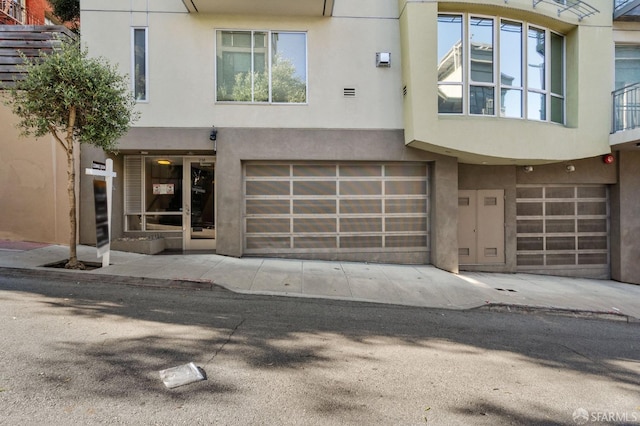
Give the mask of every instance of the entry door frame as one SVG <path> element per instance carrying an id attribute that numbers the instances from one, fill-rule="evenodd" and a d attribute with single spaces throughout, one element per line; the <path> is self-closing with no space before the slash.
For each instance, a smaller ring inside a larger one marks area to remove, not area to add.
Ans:
<path id="1" fill-rule="evenodd" d="M 183 250 L 205 250 L 214 251 L 216 248 L 216 240 L 215 236 L 217 217 L 215 213 L 216 201 L 215 170 L 215 156 L 185 156 L 183 159 L 183 217 Z M 192 225 L 191 221 L 192 217 L 191 213 L 192 203 L 192 190 L 191 167 L 192 163 L 213 163 L 214 178 L 213 182 L 214 188 L 213 192 L 214 214 L 214 238 L 192 238 Z"/>

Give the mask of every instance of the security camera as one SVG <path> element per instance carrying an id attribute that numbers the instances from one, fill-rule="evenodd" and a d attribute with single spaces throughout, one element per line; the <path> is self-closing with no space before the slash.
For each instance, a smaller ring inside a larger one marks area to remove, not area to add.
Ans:
<path id="1" fill-rule="evenodd" d="M 218 132 L 216 128 L 214 127 L 213 127 L 210 133 L 210 140 L 212 141 L 216 141 L 217 137 L 217 132 Z"/>

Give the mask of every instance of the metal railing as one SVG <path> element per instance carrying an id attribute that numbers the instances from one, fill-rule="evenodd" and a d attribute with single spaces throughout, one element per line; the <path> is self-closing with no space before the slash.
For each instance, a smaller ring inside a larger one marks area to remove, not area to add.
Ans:
<path id="1" fill-rule="evenodd" d="M 34 20 L 27 10 L 25 6 L 16 0 L 0 0 L 0 23 L 18 25 L 31 25 L 35 24 Z"/>
<path id="2" fill-rule="evenodd" d="M 637 83 L 621 88 L 612 92 L 613 103 L 612 120 L 612 133 L 620 131 L 633 129 L 640 126 L 640 83 Z"/>

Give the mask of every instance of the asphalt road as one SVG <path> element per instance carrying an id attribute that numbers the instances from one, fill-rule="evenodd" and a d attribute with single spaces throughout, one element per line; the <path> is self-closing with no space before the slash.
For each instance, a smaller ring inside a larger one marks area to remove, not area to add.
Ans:
<path id="1" fill-rule="evenodd" d="M 207 291 L 160 289 L 110 284 L 52 281 L 30 277 L 0 276 L 0 425 L 83 425 L 102 424 L 153 425 L 206 424 L 271 425 L 380 424 L 477 425 L 640 424 L 640 324 L 542 314 L 505 313 L 482 311 L 450 311 L 321 300 L 238 295 L 222 290 Z M 209 379 L 168 390 L 161 381 L 158 371 L 191 362 L 203 368 Z"/>

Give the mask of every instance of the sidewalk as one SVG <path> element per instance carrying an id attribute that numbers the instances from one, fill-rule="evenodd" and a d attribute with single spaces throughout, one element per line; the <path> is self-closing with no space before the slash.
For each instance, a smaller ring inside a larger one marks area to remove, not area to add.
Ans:
<path id="1" fill-rule="evenodd" d="M 197 288 L 210 288 L 214 284 L 239 293 L 322 298 L 459 310 L 483 307 L 491 309 L 540 309 L 598 315 L 612 318 L 636 320 L 640 319 L 640 286 L 612 281 L 523 274 L 505 274 L 464 272 L 458 275 L 446 272 L 429 265 L 402 265 L 257 258 L 235 258 L 211 254 L 144 255 L 135 253 L 112 251 L 110 266 L 87 271 L 72 271 L 41 266 L 68 258 L 68 246 L 0 241 L 0 275 L 3 268 L 28 270 L 32 273 L 83 274 L 99 282 L 103 276 L 105 281 L 144 284 L 144 279 L 159 285 L 175 286 L 171 281 Z M 95 247 L 79 245 L 78 256 L 81 261 L 99 263 Z"/>

